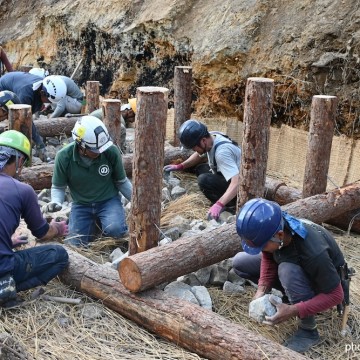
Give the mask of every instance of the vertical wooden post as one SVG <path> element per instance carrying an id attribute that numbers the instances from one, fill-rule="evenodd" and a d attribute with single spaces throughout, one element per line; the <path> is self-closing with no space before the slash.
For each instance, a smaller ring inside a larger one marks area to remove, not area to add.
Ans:
<path id="1" fill-rule="evenodd" d="M 132 170 L 133 188 L 131 214 L 129 222 L 130 237 L 129 248 L 129 255 L 145 251 L 158 245 L 161 210 L 161 202 L 164 150 L 168 100 L 168 89 L 160 87 L 139 87 L 137 90 L 137 123 L 135 129 L 135 143 Z"/>
<path id="2" fill-rule="evenodd" d="M 121 135 L 122 130 L 121 123 L 121 101 L 117 99 L 107 99 L 102 102 L 102 106 L 104 117 L 104 123 L 106 126 L 112 139 L 117 146 L 121 148 Z"/>
<path id="3" fill-rule="evenodd" d="M 312 97 L 310 128 L 308 138 L 308 146 L 303 184 L 303 191 L 302 195 L 304 198 L 325 192 L 327 184 L 327 176 L 329 167 L 332 141 L 335 123 L 337 105 L 338 103 L 337 97 L 333 96 L 320 95 L 316 95 Z"/>
<path id="4" fill-rule="evenodd" d="M 183 123 L 190 118 L 191 114 L 192 84 L 192 67 L 188 66 L 175 66 L 174 83 L 174 131 L 173 146 L 179 146 L 180 142 L 177 135 L 178 130 Z"/>
<path id="5" fill-rule="evenodd" d="M 247 201 L 256 197 L 263 197 L 265 186 L 269 141 L 271 117 L 273 104 L 274 82 L 271 78 L 248 78 L 245 95 L 244 114 L 244 130 L 242 145 L 242 149 L 237 206 L 237 210 Z"/>
<path id="6" fill-rule="evenodd" d="M 32 145 L 32 116 L 31 105 L 19 104 L 9 105 L 8 121 L 9 119 L 9 129 L 18 131 L 24 134 L 29 140 Z M 29 160 L 29 165 L 31 165 L 32 155 Z"/>
<path id="7" fill-rule="evenodd" d="M 87 81 L 86 86 L 86 96 L 87 112 L 90 113 L 99 108 L 99 93 L 100 95 L 99 89 L 100 85 L 99 81 Z"/>

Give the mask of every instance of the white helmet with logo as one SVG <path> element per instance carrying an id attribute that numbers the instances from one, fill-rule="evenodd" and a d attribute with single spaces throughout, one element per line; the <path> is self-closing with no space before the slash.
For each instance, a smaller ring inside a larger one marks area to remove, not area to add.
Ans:
<path id="1" fill-rule="evenodd" d="M 65 83 L 61 77 L 57 75 L 52 75 L 45 77 L 42 83 L 43 87 L 44 95 L 48 98 L 50 102 L 55 103 L 57 103 L 66 96 L 67 88 Z"/>
<path id="2" fill-rule="evenodd" d="M 33 68 L 28 72 L 34 75 L 38 76 L 42 78 L 44 78 L 49 75 L 49 71 L 44 69 L 45 68 Z"/>
<path id="3" fill-rule="evenodd" d="M 101 153 L 108 149 L 113 143 L 111 139 L 107 129 L 101 120 L 95 117 L 96 116 L 84 116 L 77 121 L 72 131 L 72 136 L 76 143 L 83 148 L 91 151 L 95 153 Z"/>

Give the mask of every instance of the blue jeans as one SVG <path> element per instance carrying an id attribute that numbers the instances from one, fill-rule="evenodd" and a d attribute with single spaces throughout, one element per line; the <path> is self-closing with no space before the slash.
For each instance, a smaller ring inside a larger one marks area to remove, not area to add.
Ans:
<path id="1" fill-rule="evenodd" d="M 126 222 L 124 209 L 118 195 L 108 200 L 101 202 L 89 204 L 90 205 L 73 204 L 71 210 L 69 221 L 69 234 L 64 242 L 74 246 L 86 246 L 95 239 L 95 231 L 96 221 L 99 220 L 101 226 L 102 236 L 120 238 L 127 234 L 128 230 Z"/>
<path id="2" fill-rule="evenodd" d="M 12 275 L 16 283 L 16 291 L 22 291 L 42 285 L 46 285 L 51 280 L 57 276 L 68 264 L 68 255 L 65 249 L 60 245 L 52 245 L 42 245 L 27 249 L 14 252 L 15 260 L 14 269 Z"/>
<path id="3" fill-rule="evenodd" d="M 311 286 L 311 282 L 303 270 L 300 265 L 284 262 L 278 265 L 278 278 L 280 281 L 282 287 L 290 302 L 293 304 L 313 298 L 315 294 Z M 250 255 L 244 252 L 237 253 L 233 260 L 233 266 L 235 273 L 244 278 L 257 283 L 260 276 L 261 254 L 257 255 Z M 280 290 L 278 284 L 274 283 L 272 286 Z"/>

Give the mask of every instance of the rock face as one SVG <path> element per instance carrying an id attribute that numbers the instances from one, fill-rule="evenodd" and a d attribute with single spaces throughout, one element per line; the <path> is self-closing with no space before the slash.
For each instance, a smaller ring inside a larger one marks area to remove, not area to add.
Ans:
<path id="1" fill-rule="evenodd" d="M 342 133 L 356 135 L 360 133 L 358 124 L 359 94 L 359 78 L 358 65 L 360 48 L 358 24 L 360 20 L 360 9 L 356 1 L 329 0 L 288 2 L 280 0 L 267 1 L 201 0 L 107 0 L 97 1 L 61 0 L 20 0 L 15 2 L 2 1 L 2 11 L 0 15 L 0 40 L 15 68 L 25 65 L 44 66 L 54 73 L 70 76 L 81 58 L 82 62 L 75 79 L 81 84 L 88 80 L 100 80 L 103 94 L 114 90 L 122 100 L 134 95 L 138 86 L 164 86 L 170 89 L 170 102 L 173 94 L 173 74 L 175 65 L 191 65 L 193 69 L 193 106 L 198 116 L 236 116 L 242 120 L 242 104 L 245 91 L 246 79 L 251 76 L 272 77 L 276 83 L 273 122 L 308 127 L 311 98 L 317 94 L 335 95 L 339 97 L 339 114 L 336 127 Z"/>

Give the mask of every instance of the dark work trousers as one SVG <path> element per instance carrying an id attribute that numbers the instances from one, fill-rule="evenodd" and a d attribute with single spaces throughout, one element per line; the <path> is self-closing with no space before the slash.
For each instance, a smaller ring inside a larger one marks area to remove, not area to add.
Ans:
<path id="1" fill-rule="evenodd" d="M 293 304 L 313 298 L 315 294 L 313 290 L 309 279 L 303 270 L 300 265 L 284 262 L 278 265 L 278 276 L 280 283 L 273 284 L 273 287 L 285 292 L 291 304 Z M 243 278 L 248 279 L 256 283 L 258 282 L 260 276 L 261 254 L 255 255 L 250 255 L 244 252 L 239 252 L 233 259 L 233 267 L 236 274 Z"/>
<path id="2" fill-rule="evenodd" d="M 42 285 L 46 285 L 49 281 L 57 276 L 68 264 L 68 255 L 65 249 L 60 245 L 49 245 L 36 246 L 31 248 L 14 252 L 15 260 L 15 266 L 12 275 L 15 281 L 17 291 L 22 291 Z"/>
<path id="3" fill-rule="evenodd" d="M 229 187 L 230 181 L 226 181 L 223 175 L 219 172 L 214 174 L 210 172 L 210 168 L 208 164 L 200 164 L 195 168 L 195 172 L 197 176 L 198 185 L 203 194 L 210 200 L 212 204 L 219 200 Z M 229 207 L 236 206 L 236 197 L 230 201 L 226 206 Z"/>

